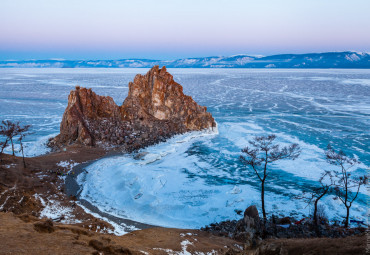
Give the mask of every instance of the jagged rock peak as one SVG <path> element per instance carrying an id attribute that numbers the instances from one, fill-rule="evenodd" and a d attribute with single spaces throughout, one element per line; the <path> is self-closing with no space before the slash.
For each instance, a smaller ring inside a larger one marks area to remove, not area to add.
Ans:
<path id="1" fill-rule="evenodd" d="M 129 82 L 129 92 L 123 106 L 127 108 L 131 108 L 137 115 L 140 118 L 149 118 L 153 117 L 160 120 L 170 120 L 180 122 L 185 125 L 183 132 L 193 130 L 199 130 L 214 126 L 215 124 L 211 114 L 207 112 L 207 108 L 198 105 L 191 97 L 184 94 L 182 86 L 174 81 L 173 76 L 167 72 L 166 67 L 159 68 L 158 66 L 154 66 L 146 75 L 136 75 L 134 82 Z"/>
<path id="2" fill-rule="evenodd" d="M 158 142 L 175 134 L 215 127 L 216 123 L 206 107 L 200 106 L 189 96 L 184 95 L 182 86 L 174 81 L 173 76 L 163 67 L 155 66 L 144 75 L 137 74 L 133 82 L 129 82 L 129 93 L 122 106 L 118 106 L 111 97 L 96 95 L 91 89 L 81 88 L 77 85 L 76 90 L 72 90 L 68 98 L 68 105 L 63 116 L 59 135 L 52 140 L 49 145 L 59 147 L 65 145 L 75 143 L 86 145 L 110 144 L 117 145 L 133 145 L 137 149 Z"/>
<path id="3" fill-rule="evenodd" d="M 70 144 L 76 142 L 81 144 L 90 145 L 94 145 L 94 136 L 91 132 L 91 120 L 115 119 L 120 117 L 120 110 L 111 97 L 99 96 L 90 89 L 82 88 L 80 86 L 76 86 L 75 90 L 71 91 L 68 97 L 68 104 L 63 116 L 60 128 L 60 133 L 54 140 L 61 144 Z"/>

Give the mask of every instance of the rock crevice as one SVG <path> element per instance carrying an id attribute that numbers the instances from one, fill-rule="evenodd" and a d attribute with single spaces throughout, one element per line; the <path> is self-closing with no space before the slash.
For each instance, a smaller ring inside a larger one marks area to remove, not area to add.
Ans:
<path id="1" fill-rule="evenodd" d="M 60 128 L 60 134 L 49 141 L 49 146 L 55 148 L 76 143 L 89 146 L 110 145 L 124 145 L 130 150 L 135 150 L 164 140 L 174 135 L 190 131 L 196 131 L 215 127 L 216 123 L 206 107 L 198 105 L 191 97 L 184 94 L 182 86 L 174 81 L 173 76 L 163 67 L 155 66 L 144 75 L 138 74 L 129 85 L 128 95 L 121 106 L 117 105 L 111 97 L 97 95 L 90 89 L 78 87 L 72 90 L 68 98 L 68 105 L 64 113 Z"/>

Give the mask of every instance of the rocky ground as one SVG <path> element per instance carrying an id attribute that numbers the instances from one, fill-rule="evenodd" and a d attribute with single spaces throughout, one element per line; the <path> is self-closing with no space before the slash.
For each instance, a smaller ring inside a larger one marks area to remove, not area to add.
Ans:
<path id="1" fill-rule="evenodd" d="M 197 230 L 168 229 L 160 228 L 155 228 L 139 231 L 135 231 L 120 237 L 112 235 L 98 233 L 75 225 L 56 223 L 46 219 L 41 220 L 35 217 L 24 214 L 15 216 L 13 213 L 0 213 L 0 220 L 1 224 L 0 231 L 0 254 L 107 254 L 225 254 L 229 252 L 237 253 L 241 251 L 242 244 L 229 239 L 215 236 L 208 233 Z"/>
<path id="2" fill-rule="evenodd" d="M 73 165 L 105 156 L 107 151 L 99 148 L 87 148 L 74 145 L 64 151 L 33 158 L 26 158 L 27 168 L 23 167 L 22 159 L 8 155 L 1 155 L 0 174 L 0 233 L 0 254 L 175 254 L 185 250 L 194 255 L 196 250 L 199 254 L 223 254 L 230 250 L 240 251 L 241 243 L 228 238 L 218 237 L 203 231 L 159 228 L 154 228 L 138 231 L 119 237 L 113 234 L 114 228 L 108 223 L 96 218 L 82 209 L 73 197 L 68 197 L 64 192 L 64 177 Z"/>
<path id="3" fill-rule="evenodd" d="M 56 221 L 65 223 L 72 222 L 80 222 L 79 225 L 87 227 L 92 230 L 101 229 L 108 231 L 112 229 L 112 226 L 85 213 L 80 207 L 76 206 L 75 198 L 67 196 L 64 192 L 64 176 L 70 171 L 72 166 L 87 161 L 104 156 L 107 151 L 97 148 L 83 148 L 79 146 L 72 146 L 63 151 L 33 158 L 26 158 L 26 168 L 23 167 L 22 159 L 20 158 L 5 154 L 0 156 L 1 160 L 0 167 L 0 211 L 5 212 L 11 212 L 17 215 L 26 214 L 38 217 L 52 217 Z"/>
<path id="4" fill-rule="evenodd" d="M 266 239 L 256 238 L 251 243 L 246 228 L 256 226 L 245 220 L 245 216 L 238 224 L 223 223 L 215 224 L 207 229 L 199 230 L 190 230 L 159 228 L 151 228 L 132 232 L 123 236 L 117 236 L 113 234 L 113 226 L 87 213 L 76 203 L 75 198 L 66 196 L 63 185 L 64 175 L 70 170 L 72 165 L 103 157 L 108 152 L 99 148 L 82 147 L 75 145 L 68 148 L 64 151 L 33 158 L 26 158 L 27 168 L 23 167 L 21 158 L 5 155 L 1 155 L 0 174 L 0 239 L 0 254 L 365 254 L 366 244 L 366 236 L 364 232 L 355 233 L 351 236 L 335 238 L 282 238 L 271 235 Z M 235 235 L 230 235 L 231 229 L 237 225 L 240 231 Z"/>
<path id="5" fill-rule="evenodd" d="M 289 217 L 282 218 L 278 218 L 274 216 L 265 221 L 260 218 L 256 206 L 252 205 L 245 210 L 243 218 L 239 220 L 227 221 L 211 224 L 201 229 L 218 236 L 228 237 L 243 243 L 247 250 L 258 250 L 260 253 L 273 252 L 270 254 L 365 254 L 366 236 L 368 229 L 363 227 L 349 228 L 329 224 L 323 220 L 317 225 L 310 219 L 297 220 Z M 352 246 L 346 244 L 358 242 L 358 245 Z M 346 246 L 340 246 L 341 242 L 345 242 Z"/>
<path id="6" fill-rule="evenodd" d="M 366 246 L 367 237 L 364 235 L 360 236 L 355 236 L 343 238 L 311 238 L 277 239 L 268 239 L 262 242 L 259 247 L 250 251 L 243 251 L 247 254 L 266 254 L 272 255 L 274 254 L 278 255 L 284 254 L 311 255 L 315 254 L 326 255 L 357 255 L 368 254 L 369 250 Z"/>
<path id="7" fill-rule="evenodd" d="M 259 240 L 273 238 L 305 238 L 324 237 L 335 238 L 360 235 L 364 235 L 367 230 L 364 226 L 360 226 L 352 228 L 346 228 L 340 225 L 331 225 L 324 220 L 317 224 L 313 223 L 312 219 L 306 218 L 300 220 L 289 217 L 280 218 L 273 216 L 267 219 L 265 223 L 259 216 L 256 206 L 250 206 L 245 210 L 243 218 L 239 220 L 225 221 L 211 224 L 201 229 L 207 231 L 216 235 L 228 237 L 244 242 L 255 243 Z"/>

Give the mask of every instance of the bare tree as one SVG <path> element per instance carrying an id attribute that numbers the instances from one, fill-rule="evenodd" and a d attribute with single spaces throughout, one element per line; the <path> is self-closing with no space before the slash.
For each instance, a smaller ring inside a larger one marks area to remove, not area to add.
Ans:
<path id="1" fill-rule="evenodd" d="M 313 220 L 315 225 L 318 225 L 319 220 L 318 213 L 318 204 L 320 200 L 321 199 L 326 195 L 335 184 L 334 180 L 333 179 L 332 172 L 328 171 L 325 171 L 320 177 L 319 182 L 320 186 L 313 188 L 311 192 L 307 193 L 303 193 L 303 195 L 302 196 L 298 196 L 295 198 L 302 199 L 309 205 L 312 204 L 314 205 L 313 216 Z"/>
<path id="2" fill-rule="evenodd" d="M 17 135 L 17 126 L 19 126 L 19 122 L 14 123 L 8 120 L 4 121 L 3 119 L 2 124 L 0 127 L 0 134 L 1 134 L 7 137 L 7 140 L 5 141 L 10 141 L 10 142 L 12 146 L 12 151 L 13 157 L 15 154 L 13 138 Z"/>
<path id="3" fill-rule="evenodd" d="M 1 141 L 0 144 L 0 150 L 1 148 L 0 156 L 2 154 L 4 150 L 7 145 L 8 141 L 8 139 L 6 139 L 5 142 Z M 1 136 L 1 132 L 0 134 Z"/>
<path id="4" fill-rule="evenodd" d="M 7 145 L 9 140 L 8 139 L 5 133 L 1 127 L 0 125 L 0 136 L 2 136 L 6 137 L 5 141 L 0 141 L 0 157 L 3 153 L 3 152 Z"/>
<path id="5" fill-rule="evenodd" d="M 2 155 L 5 148 L 7 145 L 8 141 L 6 138 L 5 142 L 1 141 L 0 144 L 0 151 L 1 149 L 0 153 L 0 157 Z M 2 160 L 3 159 L 0 159 L 0 163 Z M 1 136 L 1 132 L 0 134 Z"/>
<path id="6" fill-rule="evenodd" d="M 9 141 L 11 144 L 13 157 L 15 154 L 14 144 L 14 140 L 17 136 L 20 143 L 20 152 L 22 152 L 23 162 L 24 166 L 26 167 L 24 156 L 23 138 L 31 133 L 28 132 L 31 126 L 29 125 L 21 126 L 19 122 L 12 122 L 8 120 L 3 121 L 1 122 L 0 129 L 0 135 L 5 136 L 6 138 L 5 142 L 0 142 L 1 154 L 2 154 L 4 150 L 8 143 Z"/>
<path id="7" fill-rule="evenodd" d="M 327 161 L 331 164 L 339 167 L 341 169 L 333 171 L 335 179 L 337 179 L 335 187 L 336 198 L 338 199 L 345 205 L 346 209 L 345 227 L 348 227 L 349 215 L 352 204 L 358 196 L 361 185 L 366 185 L 368 179 L 366 175 L 358 177 L 351 177 L 351 173 L 349 171 L 351 168 L 360 163 L 356 158 L 348 156 L 342 151 L 336 152 L 329 144 L 325 152 Z"/>
<path id="8" fill-rule="evenodd" d="M 261 193 L 262 211 L 264 220 L 266 221 L 265 202 L 264 198 L 265 188 L 265 181 L 268 176 L 267 169 L 267 165 L 281 159 L 290 159 L 294 160 L 299 156 L 301 151 L 299 145 L 295 143 L 281 148 L 278 144 L 274 144 L 274 140 L 276 139 L 276 135 L 272 134 L 267 136 L 257 136 L 249 141 L 250 146 L 245 147 L 242 151 L 245 155 L 240 156 L 240 160 L 247 166 L 251 167 L 257 176 L 261 183 Z"/>
<path id="9" fill-rule="evenodd" d="M 28 125 L 24 126 L 23 127 L 18 125 L 17 129 L 17 133 L 19 136 L 18 140 L 20 143 L 20 152 L 22 152 L 22 158 L 24 167 L 26 168 L 26 166 L 24 154 L 23 140 L 27 135 L 32 134 L 28 132 L 31 126 L 32 125 Z"/>

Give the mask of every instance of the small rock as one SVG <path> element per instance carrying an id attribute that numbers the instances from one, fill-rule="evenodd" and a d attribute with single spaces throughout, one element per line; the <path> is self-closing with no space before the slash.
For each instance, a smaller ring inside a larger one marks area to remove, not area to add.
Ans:
<path id="1" fill-rule="evenodd" d="M 279 224 L 285 225 L 286 224 L 291 224 L 291 221 L 289 217 L 285 217 L 281 219 L 280 218 Z"/>
<path id="2" fill-rule="evenodd" d="M 141 153 L 137 153 L 134 157 L 135 160 L 139 160 L 144 158 L 148 153 L 149 152 L 139 152 Z"/>
<path id="3" fill-rule="evenodd" d="M 34 228 L 37 232 L 44 233 L 51 233 L 55 231 L 54 226 L 53 228 L 53 223 L 49 218 L 48 220 L 34 223 Z"/>

